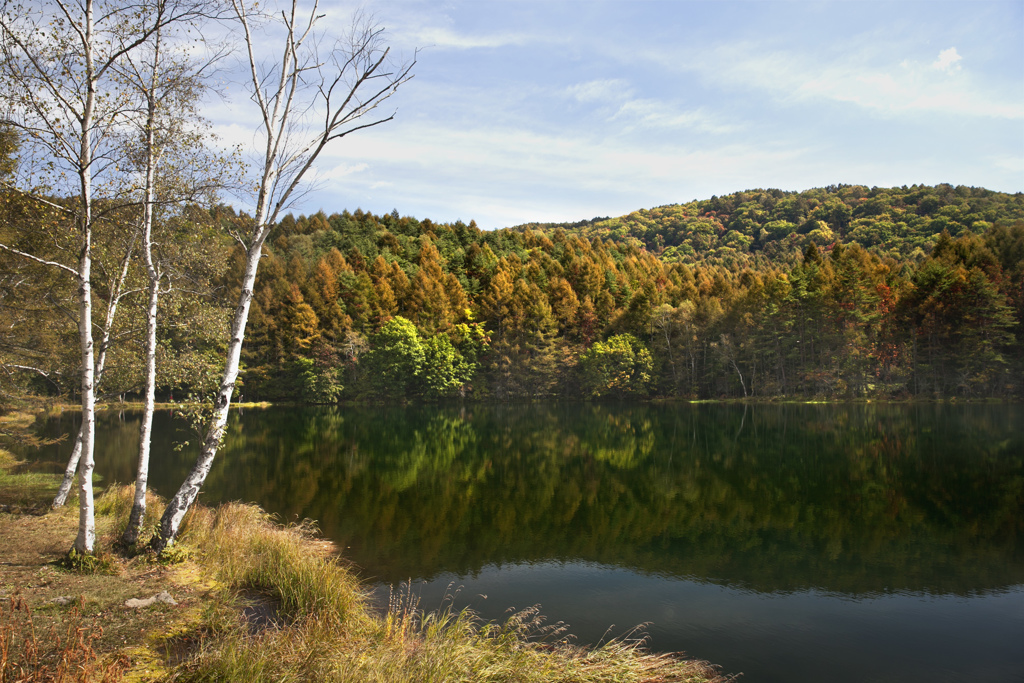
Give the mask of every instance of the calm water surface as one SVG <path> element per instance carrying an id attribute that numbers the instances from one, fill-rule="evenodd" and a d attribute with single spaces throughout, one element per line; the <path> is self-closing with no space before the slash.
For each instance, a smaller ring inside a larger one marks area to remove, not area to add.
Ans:
<path id="1" fill-rule="evenodd" d="M 252 500 L 285 519 L 316 518 L 324 534 L 342 545 L 368 581 L 380 587 L 411 580 L 428 609 L 453 598 L 492 619 L 538 603 L 550 622 L 564 621 L 581 643 L 599 642 L 645 622 L 651 647 L 708 659 L 748 681 L 1024 681 L 1024 406 L 595 405 L 579 404 L 449 408 L 361 409 L 343 408 L 247 410 L 233 414 L 228 438 L 203 491 L 204 501 Z M 166 496 L 174 492 L 194 458 L 194 448 L 173 449 L 175 441 L 199 442 L 182 420 L 166 411 L 157 415 L 151 485 Z M 100 418 L 97 471 L 108 481 L 132 481 L 139 418 L 131 413 L 106 412 Z M 60 467 L 69 443 L 33 456 Z M 76 430 L 74 415 L 50 421 L 51 432 Z"/>

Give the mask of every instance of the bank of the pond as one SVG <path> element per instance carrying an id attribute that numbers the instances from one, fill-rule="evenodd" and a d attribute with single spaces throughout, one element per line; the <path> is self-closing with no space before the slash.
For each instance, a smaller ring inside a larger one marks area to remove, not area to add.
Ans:
<path id="1" fill-rule="evenodd" d="M 894 397 L 822 397 L 762 396 L 697 399 L 667 396 L 655 396 L 644 398 L 632 398 L 624 402 L 657 405 L 898 405 L 964 404 L 991 405 L 1020 404 L 1024 399 L 1015 397 L 940 397 L 918 396 Z M 489 405 L 510 403 L 516 405 L 559 403 L 586 403 L 609 404 L 624 403 L 621 399 L 600 398 L 596 399 L 564 398 L 520 399 L 509 402 L 468 398 L 427 403 L 423 405 L 449 406 L 454 405 Z M 318 406 L 361 407 L 367 405 L 367 401 L 347 400 L 336 403 L 322 404 L 287 401 L 277 402 L 232 402 L 231 409 L 253 409 L 294 406 L 303 407 Z M 96 410 L 118 410 L 141 411 L 145 407 L 142 402 L 132 401 L 97 403 Z M 199 410 L 202 404 L 179 401 L 155 403 L 156 410 Z M 51 415 L 63 412 L 77 412 L 81 410 L 80 404 L 74 403 L 63 404 L 57 403 L 47 408 L 41 415 Z M 407 401 L 391 404 L 385 401 L 370 401 L 375 405 L 415 405 L 415 402 Z"/>
<path id="2" fill-rule="evenodd" d="M 97 499 L 98 559 L 89 570 L 69 570 L 60 566 L 78 524 L 75 504 L 59 510 L 47 509 L 59 477 L 18 473 L 15 457 L 1 449 L 0 453 L 0 558 L 0 651 L 9 654 L 0 665 L 0 680 L 50 680 L 72 671 L 80 672 L 68 680 L 186 681 L 195 680 L 267 681 L 280 680 L 341 681 L 670 681 L 703 682 L 724 680 L 711 666 L 675 655 L 647 653 L 637 642 L 616 641 L 595 649 L 578 647 L 563 639 L 560 631 L 546 626 L 534 610 L 523 611 L 501 624 L 484 624 L 469 612 L 422 613 L 408 596 L 396 596 L 384 615 L 373 610 L 358 579 L 309 525 L 282 527 L 256 506 L 234 503 L 193 510 L 176 547 L 161 560 L 145 554 L 129 557 L 110 551 L 127 518 L 132 496 L 130 487 L 110 487 Z M 147 607 L 127 607 L 128 601 L 167 594 Z M 161 503 L 153 499 L 148 526 L 154 526 Z"/>

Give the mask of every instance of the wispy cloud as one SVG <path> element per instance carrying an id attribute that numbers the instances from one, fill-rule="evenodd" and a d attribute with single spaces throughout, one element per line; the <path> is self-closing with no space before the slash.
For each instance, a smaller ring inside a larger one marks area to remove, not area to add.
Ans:
<path id="1" fill-rule="evenodd" d="M 738 125 L 727 123 L 703 109 L 682 110 L 668 103 L 653 99 L 636 99 L 624 103 L 612 118 L 616 120 L 653 128 L 684 128 L 712 134 L 724 134 L 733 133 L 740 129 Z"/>
<path id="2" fill-rule="evenodd" d="M 880 68 L 853 69 L 834 64 L 827 67 L 822 77 L 802 83 L 800 92 L 808 96 L 818 96 L 856 104 L 877 112 L 890 114 L 909 113 L 943 113 L 976 117 L 1014 119 L 1024 119 L 1024 102 L 978 88 L 960 64 L 961 58 L 952 47 L 940 53 L 936 61 L 928 64 L 910 60 Z"/>
<path id="3" fill-rule="evenodd" d="M 608 120 L 631 129 L 646 128 L 683 128 L 716 134 L 735 132 L 739 126 L 727 123 L 702 108 L 694 109 L 680 108 L 677 104 L 660 99 L 636 97 L 634 88 L 625 79 L 601 79 L 575 84 L 566 88 L 563 92 L 573 100 L 582 104 L 597 105 L 607 111 Z"/>
<path id="4" fill-rule="evenodd" d="M 451 216 L 438 209 L 430 218 L 447 220 L 475 218 L 483 227 L 500 227 L 533 220 L 566 220 L 628 212 L 640 206 L 662 204 L 718 192 L 724 187 L 771 184 L 771 179 L 751 174 L 751 169 L 774 169 L 797 166 L 808 151 L 793 147 L 757 148 L 734 141 L 700 150 L 666 142 L 656 147 L 637 147 L 625 140 L 609 139 L 596 140 L 588 134 L 544 134 L 521 127 L 480 127 L 471 131 L 430 124 L 395 127 L 387 137 L 352 139 L 343 151 L 352 164 L 372 158 L 370 171 L 324 183 L 323 192 L 345 200 L 346 207 L 358 202 L 365 206 L 405 206 L 443 201 L 460 206 L 460 215 Z M 388 187 L 380 188 L 374 169 L 383 174 L 400 173 Z"/>
<path id="5" fill-rule="evenodd" d="M 510 33 L 506 34 L 490 34 L 472 35 L 462 34 L 444 27 L 424 27 L 409 31 L 405 37 L 408 42 L 424 47 L 461 50 L 487 48 L 497 48 L 509 46 L 521 46 L 531 41 L 527 35 Z"/>
<path id="6" fill-rule="evenodd" d="M 620 79 L 606 79 L 602 80 L 594 80 L 573 85 L 566 88 L 566 93 L 572 98 L 583 103 L 615 103 L 631 96 L 632 90 L 627 81 Z"/>
<path id="7" fill-rule="evenodd" d="M 1010 119 L 1024 119 L 1024 104 L 1019 91 L 982 87 L 964 65 L 965 60 L 955 48 L 944 49 L 931 61 L 885 59 L 876 45 L 871 50 L 852 43 L 847 51 L 837 49 L 830 53 L 772 48 L 757 42 L 722 43 L 714 48 L 687 55 L 646 53 L 648 58 L 674 68 L 695 71 L 718 86 L 770 91 L 777 100 L 794 102 L 820 100 L 850 103 L 883 115 L 914 113 L 944 113 L 976 117 Z"/>
<path id="8" fill-rule="evenodd" d="M 316 174 L 318 182 L 338 180 L 366 171 L 369 167 L 369 163 L 361 162 L 363 163 L 348 164 L 342 163 L 335 166 L 324 171 L 321 171 Z"/>

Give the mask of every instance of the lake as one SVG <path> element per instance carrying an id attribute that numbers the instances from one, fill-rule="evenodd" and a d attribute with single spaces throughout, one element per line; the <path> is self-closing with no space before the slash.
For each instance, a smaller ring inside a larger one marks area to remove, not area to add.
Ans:
<path id="1" fill-rule="evenodd" d="M 580 404 L 245 409 L 232 414 L 227 440 L 203 490 L 202 501 L 253 500 L 286 521 L 312 517 L 378 591 L 410 580 L 424 608 L 469 605 L 490 620 L 539 603 L 549 623 L 564 621 L 581 644 L 623 635 L 644 622 L 651 649 L 686 651 L 752 683 L 783 681 L 1022 681 L 1024 668 L 1024 405 Z M 175 450 L 175 442 L 199 442 L 180 415 L 158 412 L 150 485 L 167 497 L 179 486 L 194 458 L 194 445 Z M 107 481 L 132 481 L 138 440 L 138 414 L 105 410 L 98 421 L 97 472 Z M 62 469 L 69 442 L 31 455 Z M 48 422 L 49 433 L 75 432 L 78 416 L 69 413 Z"/>

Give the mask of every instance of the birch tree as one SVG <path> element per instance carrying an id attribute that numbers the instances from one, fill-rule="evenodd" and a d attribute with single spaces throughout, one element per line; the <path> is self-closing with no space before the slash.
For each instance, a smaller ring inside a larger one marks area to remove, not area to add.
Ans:
<path id="1" fill-rule="evenodd" d="M 102 380 L 110 347 L 116 314 L 122 300 L 129 292 L 125 287 L 129 272 L 129 268 L 138 237 L 138 231 L 132 231 L 128 244 L 125 248 L 116 270 L 108 285 L 106 302 L 106 313 L 99 329 L 100 338 L 94 364 L 94 387 L 99 387 Z M 52 508 L 62 507 L 66 502 L 72 488 L 75 476 L 82 454 L 86 435 L 87 423 L 83 420 L 65 470 L 64 476 L 52 503 Z"/>
<path id="2" fill-rule="evenodd" d="M 95 526 L 92 481 L 95 438 L 96 366 L 93 327 L 92 275 L 94 227 L 107 208 L 97 208 L 97 198 L 105 199 L 106 206 L 116 205 L 123 164 L 122 150 L 117 143 L 117 133 L 128 103 L 125 91 L 111 77 L 111 69 L 119 59 L 142 46 L 160 27 L 202 16 L 203 6 L 198 2 L 166 1 L 148 7 L 102 0 L 48 0 L 25 4 L 4 0 L 0 12 L 0 57 L 3 61 L 0 90 L 6 123 L 20 133 L 37 175 L 28 179 L 30 188 L 44 187 L 49 193 L 75 199 L 67 205 L 71 211 L 74 248 L 58 259 L 43 257 L 1 245 L 9 251 L 58 269 L 75 280 L 77 296 L 82 417 L 81 458 L 79 465 L 79 528 L 73 549 L 81 554 L 94 552 Z"/>
<path id="3" fill-rule="evenodd" d="M 207 88 L 205 75 L 225 53 L 217 48 L 204 60 L 191 57 L 160 29 L 156 32 L 147 50 L 143 51 L 140 60 L 128 54 L 116 70 L 139 96 L 141 106 L 136 124 L 138 136 L 138 164 L 141 177 L 141 253 L 146 273 L 144 402 L 133 505 L 121 542 L 129 548 L 137 543 L 145 515 L 152 427 L 155 406 L 158 313 L 161 285 L 168 274 L 156 253 L 154 230 L 159 209 L 166 213 L 175 206 L 217 189 L 229 174 L 228 159 L 207 152 L 206 123 L 198 114 L 198 106 Z"/>
<path id="4" fill-rule="evenodd" d="M 234 387 L 238 377 L 240 354 L 264 241 L 281 214 L 300 193 L 303 180 L 327 145 L 352 133 L 390 121 L 394 116 L 376 110 L 412 77 L 414 60 L 397 65 L 390 59 L 390 49 L 384 42 L 384 29 L 363 15 L 355 15 L 347 34 L 332 43 L 317 28 L 322 17 L 315 2 L 308 12 L 301 12 L 296 0 L 273 17 L 261 17 L 241 0 L 231 1 L 245 43 L 250 96 L 260 120 L 260 155 L 254 163 L 254 213 L 248 231 L 235 231 L 233 236 L 245 250 L 245 264 L 239 296 L 231 324 L 223 372 L 201 448 L 201 452 L 185 481 L 168 503 L 151 546 L 159 552 L 173 543 L 186 513 L 194 503 L 214 461 L 224 433 Z M 276 59 L 264 59 L 262 34 L 267 31 L 277 31 L 280 38 Z"/>

